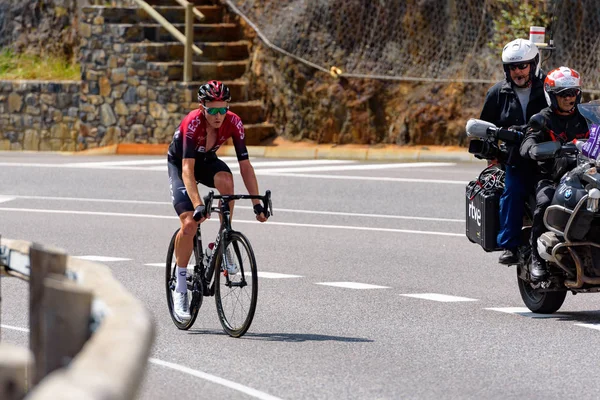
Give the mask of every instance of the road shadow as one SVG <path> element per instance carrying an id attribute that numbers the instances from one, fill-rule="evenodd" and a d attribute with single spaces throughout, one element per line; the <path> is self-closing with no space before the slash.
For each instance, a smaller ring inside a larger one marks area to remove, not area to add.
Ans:
<path id="1" fill-rule="evenodd" d="M 362 338 L 340 336 L 336 336 L 312 334 L 286 333 L 258 333 L 248 332 L 240 339 L 265 341 L 282 342 L 324 342 L 328 341 L 339 342 L 356 342 L 363 343 L 374 342 L 374 340 Z M 187 332 L 191 335 L 225 335 L 227 334 L 220 330 L 191 330 Z"/>
<path id="2" fill-rule="evenodd" d="M 554 314 L 554 318 L 559 321 L 572 322 L 590 324 L 600 325 L 600 309 L 595 311 L 588 311 L 566 312 L 562 311 Z"/>
<path id="3" fill-rule="evenodd" d="M 517 312 L 515 314 L 534 319 L 547 319 L 564 322 L 569 322 L 600 325 L 600 310 L 593 311 L 561 311 L 551 314 L 540 314 L 534 313 L 529 311 Z"/>

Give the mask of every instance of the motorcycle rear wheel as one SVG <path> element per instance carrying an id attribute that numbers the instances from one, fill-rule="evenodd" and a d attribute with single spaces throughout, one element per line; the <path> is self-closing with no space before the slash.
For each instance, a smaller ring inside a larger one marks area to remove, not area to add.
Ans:
<path id="1" fill-rule="evenodd" d="M 567 292 L 565 291 L 559 291 L 541 292 L 537 289 L 534 289 L 529 282 L 525 281 L 519 277 L 519 274 L 517 274 L 518 285 L 521 296 L 524 303 L 529 310 L 535 313 L 546 314 L 551 314 L 559 310 L 565 300 Z"/>

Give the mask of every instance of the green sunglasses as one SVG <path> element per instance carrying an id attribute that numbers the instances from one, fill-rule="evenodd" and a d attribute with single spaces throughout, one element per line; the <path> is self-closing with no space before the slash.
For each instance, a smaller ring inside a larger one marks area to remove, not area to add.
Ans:
<path id="1" fill-rule="evenodd" d="M 229 108 L 229 106 L 217 108 L 215 107 L 210 108 L 203 105 L 202 104 L 203 107 L 209 115 L 213 115 L 213 116 L 217 114 L 225 115 L 227 112 Z"/>

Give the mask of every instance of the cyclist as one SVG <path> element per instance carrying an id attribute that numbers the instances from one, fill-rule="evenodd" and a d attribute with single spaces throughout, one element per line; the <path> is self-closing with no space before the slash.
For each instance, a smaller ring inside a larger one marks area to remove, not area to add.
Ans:
<path id="1" fill-rule="evenodd" d="M 544 131 L 529 131 L 520 148 L 521 155 L 525 158 L 530 158 L 530 150 L 535 144 L 550 141 L 559 141 L 564 144 L 575 139 L 585 139 L 589 137 L 589 129 L 586 121 L 577 108 L 582 96 L 579 73 L 572 69 L 565 67 L 560 67 L 549 72 L 544 84 L 544 91 L 548 106 L 538 114 L 544 118 Z M 537 281 L 545 279 L 548 273 L 546 264 L 539 254 L 537 246 L 537 239 L 547 230 L 543 221 L 544 212 L 551 202 L 555 191 L 556 185 L 564 173 L 576 166 L 575 158 L 561 157 L 548 160 L 538 161 L 536 193 L 536 207 L 534 213 L 530 240 L 532 255 L 530 273 L 532 281 Z"/>
<path id="2" fill-rule="evenodd" d="M 547 106 L 545 101 L 543 88 L 544 76 L 540 69 L 539 62 L 539 52 L 535 44 L 528 40 L 522 39 L 517 39 L 510 42 L 503 48 L 502 57 L 505 79 L 497 83 L 488 91 L 481 114 L 480 119 L 490 122 L 499 127 L 508 128 L 524 131 L 529 118 Z M 525 201 L 529 193 L 533 192 L 532 169 L 530 163 L 519 156 L 517 145 L 509 148 L 510 154 L 505 166 L 505 188 L 500 200 L 499 208 L 500 230 L 497 238 L 498 246 L 505 249 L 499 259 L 499 263 L 510 264 L 518 262 L 518 247 L 520 243 Z"/>
<path id="3" fill-rule="evenodd" d="M 244 138 L 244 128 L 240 117 L 229 110 L 229 103 L 231 99 L 229 87 L 218 81 L 212 80 L 198 87 L 199 108 L 191 112 L 184 118 L 176 131 L 169 147 L 167 160 L 172 202 L 181 222 L 181 228 L 176 238 L 175 249 L 177 267 L 177 284 L 173 298 L 175 315 L 183 321 L 190 319 L 186 278 L 188 262 L 193 250 L 193 239 L 198 225 L 211 216 L 204 213 L 204 205 L 198 190 L 197 183 L 217 189 L 221 195 L 234 194 L 234 183 L 231 170 L 215 153 L 227 139 L 232 138 L 244 184 L 250 195 L 258 195 L 259 191 L 258 184 L 254 170 L 250 162 Z M 257 221 L 264 222 L 268 219 L 258 199 L 252 199 Z M 237 268 L 232 262 L 226 262 L 229 274 L 237 274 Z M 231 213 L 235 204 L 230 202 Z"/>

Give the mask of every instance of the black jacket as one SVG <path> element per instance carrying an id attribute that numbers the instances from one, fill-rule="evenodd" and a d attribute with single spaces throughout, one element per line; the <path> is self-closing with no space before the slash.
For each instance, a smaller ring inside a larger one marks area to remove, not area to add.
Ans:
<path id="1" fill-rule="evenodd" d="M 539 113 L 545 120 L 546 131 L 534 131 L 530 129 L 527 134 L 520 147 L 520 153 L 522 157 L 530 159 L 529 150 L 536 144 L 551 141 L 559 141 L 564 144 L 575 139 L 587 139 L 589 136 L 589 130 L 585 118 L 581 115 L 577 109 L 573 114 L 566 116 L 562 116 L 552 112 L 551 108 L 547 107 Z M 539 179 L 551 179 L 557 182 L 564 173 L 576 166 L 576 159 L 573 157 L 563 157 L 559 158 L 537 161 Z"/>
<path id="2" fill-rule="evenodd" d="M 544 95 L 543 86 L 543 82 L 546 77 L 542 75 L 541 79 L 537 77 L 533 79 L 529 101 L 526 111 L 526 115 L 527 121 L 523 119 L 522 108 L 518 97 L 513 89 L 512 85 L 505 80 L 497 83 L 487 93 L 481 113 L 480 119 L 487 121 L 494 124 L 499 127 L 506 128 L 513 126 L 519 126 L 526 125 L 528 121 L 532 116 L 548 106 Z"/>
<path id="3" fill-rule="evenodd" d="M 529 101 L 526 110 L 526 115 L 527 121 L 523 119 L 522 107 L 519 100 L 518 96 L 513 89 L 512 84 L 505 80 L 497 83 L 487 93 L 481 113 L 480 119 L 490 122 L 499 127 L 508 128 L 516 125 L 518 130 L 525 131 L 527 122 L 534 114 L 538 113 L 547 106 L 543 88 L 543 82 L 546 76 L 542 74 L 541 78 L 534 78 L 531 89 Z M 522 168 L 526 168 L 531 163 L 521 158 L 518 150 L 518 146 L 507 147 L 508 153 L 507 164 Z"/>

